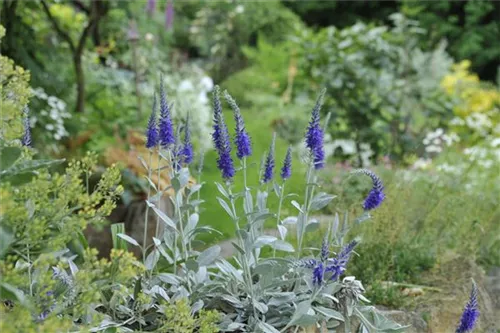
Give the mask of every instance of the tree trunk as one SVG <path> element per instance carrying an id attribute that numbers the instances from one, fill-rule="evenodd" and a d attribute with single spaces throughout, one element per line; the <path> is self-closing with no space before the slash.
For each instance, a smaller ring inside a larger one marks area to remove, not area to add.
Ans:
<path id="1" fill-rule="evenodd" d="M 75 54 L 73 58 L 76 79 L 77 91 L 77 95 L 75 108 L 75 112 L 82 113 L 84 112 L 85 102 L 85 81 L 84 72 L 82 67 L 82 63 L 81 54 Z"/>

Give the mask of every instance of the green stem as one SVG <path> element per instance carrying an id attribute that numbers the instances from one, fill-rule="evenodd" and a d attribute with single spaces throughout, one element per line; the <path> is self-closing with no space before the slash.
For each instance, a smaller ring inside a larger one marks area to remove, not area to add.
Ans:
<path id="1" fill-rule="evenodd" d="M 146 259 L 147 233 L 148 229 L 149 211 L 149 205 L 146 205 L 145 220 L 144 231 L 142 248 L 143 256 L 143 263 L 145 263 Z M 149 154 L 148 174 L 149 182 L 148 180 L 148 187 L 147 198 L 148 202 L 150 200 L 151 190 L 151 186 L 149 183 L 151 180 L 152 169 L 151 168 L 152 156 L 152 152 L 150 149 Z"/>
<path id="2" fill-rule="evenodd" d="M 181 258 L 185 258 L 186 260 L 188 256 L 187 251 L 186 245 L 184 241 L 184 231 L 183 226 L 182 215 L 180 207 L 181 204 L 182 203 L 177 200 L 177 192 L 176 195 L 176 208 L 178 217 L 178 221 L 180 228 L 180 236 L 181 244 L 183 252 L 184 255 L 181 255 Z"/>
<path id="3" fill-rule="evenodd" d="M 159 193 L 157 206 L 159 211 L 161 211 L 161 205 L 162 197 L 160 181 L 161 170 L 160 165 L 161 164 L 160 147 L 158 147 L 158 156 L 157 175 L 157 193 Z M 156 227 L 155 232 L 155 238 L 158 238 L 160 221 L 160 217 L 157 213 Z"/>
<path id="4" fill-rule="evenodd" d="M 284 197 L 285 184 L 286 180 L 283 180 L 283 181 L 282 185 L 280 189 L 279 202 L 277 216 L 277 226 L 278 232 L 280 235 L 281 237 L 281 234 L 278 227 L 281 225 L 281 219 L 280 221 L 282 205 Z M 277 256 L 276 255 L 276 249 L 273 249 L 273 257 Z"/>
<path id="5" fill-rule="evenodd" d="M 29 285 L 29 289 L 30 295 L 32 298 L 33 294 L 32 277 L 32 271 L 31 273 L 32 266 L 30 256 L 30 249 L 29 244 L 26 244 L 27 252 L 28 269 Z"/>
<path id="6" fill-rule="evenodd" d="M 308 217 L 308 212 L 310 204 L 310 198 L 312 195 L 314 188 L 311 184 L 311 177 L 313 173 L 313 168 L 314 166 L 312 161 L 311 161 L 308 168 L 306 179 L 306 189 L 304 201 L 304 206 L 303 219 L 304 219 L 301 227 L 301 231 L 299 234 L 298 245 L 297 258 L 300 258 L 302 250 L 303 244 L 303 239 Z"/>
<path id="7" fill-rule="evenodd" d="M 253 287 L 253 282 L 251 274 L 250 268 L 246 259 L 243 255 L 239 255 L 240 257 L 240 261 L 243 267 L 242 267 L 246 276 L 247 282 L 247 286 L 249 290 L 252 301 L 252 307 L 255 318 L 257 318 L 257 314 L 256 310 L 254 306 L 255 299 Z M 245 248 L 243 239 L 239 231 L 240 229 L 237 217 L 237 213 L 235 207 L 234 197 L 231 190 L 231 185 L 229 185 L 228 190 L 229 198 L 236 228 L 237 237 L 240 247 Z"/>

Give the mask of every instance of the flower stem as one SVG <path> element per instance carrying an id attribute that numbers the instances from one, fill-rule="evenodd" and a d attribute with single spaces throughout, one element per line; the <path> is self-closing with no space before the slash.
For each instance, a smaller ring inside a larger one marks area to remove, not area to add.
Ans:
<path id="1" fill-rule="evenodd" d="M 308 168 L 306 179 L 306 189 L 304 201 L 304 208 L 303 217 L 303 221 L 299 235 L 298 244 L 297 258 L 300 258 L 301 256 L 303 245 L 303 240 L 309 212 L 310 204 L 314 190 L 314 185 L 311 184 L 311 178 L 313 174 L 313 169 L 314 167 L 313 160 L 311 157 L 311 161 Z"/>
<path id="2" fill-rule="evenodd" d="M 277 226 L 278 232 L 280 235 L 281 238 L 281 234 L 279 230 L 279 226 L 281 225 L 281 219 L 280 221 L 282 205 L 284 197 L 285 184 L 286 180 L 283 180 L 283 181 L 282 185 L 280 189 L 279 202 L 277 216 Z M 276 255 L 276 249 L 273 249 L 273 257 L 277 256 Z"/>
<path id="3" fill-rule="evenodd" d="M 157 193 L 159 193 L 158 197 L 158 201 L 157 206 L 159 211 L 160 210 L 161 212 L 161 203 L 163 195 L 162 196 L 161 189 L 160 180 L 161 170 L 160 166 L 161 164 L 160 147 L 158 147 L 158 152 L 157 179 Z M 158 238 L 160 221 L 160 217 L 157 213 L 156 229 L 155 230 L 155 238 Z"/>
<path id="4" fill-rule="evenodd" d="M 32 275 L 31 268 L 32 270 L 32 265 L 30 257 L 30 249 L 29 244 L 26 244 L 27 253 L 28 269 L 29 287 L 30 296 L 32 297 L 33 295 L 33 290 Z"/>
<path id="5" fill-rule="evenodd" d="M 144 231 L 142 248 L 143 256 L 143 263 L 145 263 L 146 259 L 146 248 L 148 227 L 149 213 L 149 205 L 146 205 L 145 218 Z M 150 200 L 151 190 L 151 186 L 149 183 L 151 180 L 152 171 L 151 167 L 152 157 L 152 152 L 150 149 L 149 154 L 148 175 L 148 179 L 149 179 L 148 184 L 147 200 L 149 201 Z"/>

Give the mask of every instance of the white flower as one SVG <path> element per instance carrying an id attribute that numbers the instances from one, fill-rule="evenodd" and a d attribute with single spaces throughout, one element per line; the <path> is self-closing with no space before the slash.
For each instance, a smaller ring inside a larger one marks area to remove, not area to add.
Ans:
<path id="1" fill-rule="evenodd" d="M 238 14 L 240 14 L 244 12 L 244 7 L 243 5 L 239 5 L 235 8 L 235 12 Z"/>
<path id="2" fill-rule="evenodd" d="M 432 145 L 430 145 L 425 148 L 425 150 L 426 152 L 433 153 L 433 152 L 438 153 L 442 152 L 442 148 L 438 146 Z"/>
<path id="3" fill-rule="evenodd" d="M 182 80 L 178 87 L 178 91 L 181 92 L 191 91 L 194 90 L 194 86 L 191 81 L 187 80 Z"/>
<path id="4" fill-rule="evenodd" d="M 204 89 L 206 91 L 211 91 L 213 88 L 214 84 L 212 78 L 208 77 L 209 76 L 205 76 L 200 80 L 200 84 L 203 90 Z"/>
<path id="5" fill-rule="evenodd" d="M 148 33 L 145 34 L 145 40 L 148 41 L 152 41 L 154 40 L 154 36 L 153 34 L 148 32 Z"/>
<path id="6" fill-rule="evenodd" d="M 500 137 L 496 137 L 498 138 L 494 138 L 490 143 L 491 147 L 495 148 L 499 146 L 500 146 Z"/>

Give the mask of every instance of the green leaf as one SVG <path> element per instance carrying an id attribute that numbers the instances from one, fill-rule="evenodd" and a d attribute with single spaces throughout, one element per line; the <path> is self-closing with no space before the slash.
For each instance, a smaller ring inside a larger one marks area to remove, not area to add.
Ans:
<path id="1" fill-rule="evenodd" d="M 62 163 L 66 160 L 60 159 L 58 160 L 30 160 L 17 163 L 13 166 L 6 170 L 0 172 L 0 179 L 8 178 L 17 174 L 31 172 L 41 168 L 45 168 Z"/>
<path id="2" fill-rule="evenodd" d="M 3 258 L 4 254 L 8 252 L 7 251 L 11 243 L 12 244 L 13 243 L 15 239 L 13 234 L 2 227 L 0 225 L 0 258 Z"/>
<path id="3" fill-rule="evenodd" d="M 0 150 L 0 171 L 3 171 L 8 169 L 18 160 L 21 155 L 22 151 L 20 148 L 16 147 L 2 147 Z"/>
<path id="4" fill-rule="evenodd" d="M 27 304 L 27 301 L 23 292 L 20 290 L 9 284 L 4 282 L 0 282 L 0 299 L 6 300 L 7 299 L 11 300 L 15 300 L 21 303 L 22 304 Z"/>
<path id="5" fill-rule="evenodd" d="M 116 249 L 128 250 L 128 248 L 127 244 L 122 238 L 118 237 L 118 234 L 125 234 L 125 224 L 123 223 L 116 223 L 111 225 L 112 240 L 113 244 L 113 248 Z"/>

